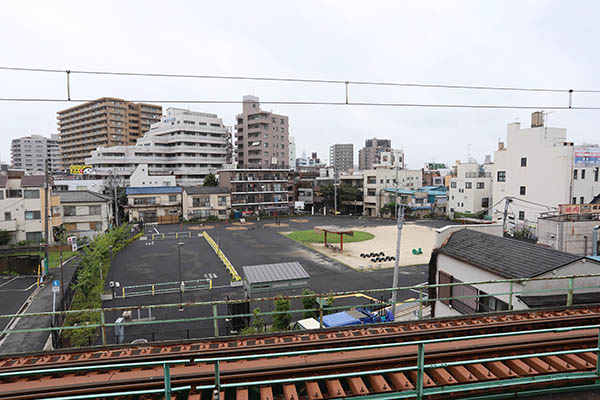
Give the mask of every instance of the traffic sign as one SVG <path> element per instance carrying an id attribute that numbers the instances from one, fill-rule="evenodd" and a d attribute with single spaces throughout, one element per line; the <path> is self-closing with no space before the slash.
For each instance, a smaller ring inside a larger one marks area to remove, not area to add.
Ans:
<path id="1" fill-rule="evenodd" d="M 52 283 L 52 292 L 55 293 L 59 292 L 60 290 L 60 281 L 58 280 L 54 280 Z"/>

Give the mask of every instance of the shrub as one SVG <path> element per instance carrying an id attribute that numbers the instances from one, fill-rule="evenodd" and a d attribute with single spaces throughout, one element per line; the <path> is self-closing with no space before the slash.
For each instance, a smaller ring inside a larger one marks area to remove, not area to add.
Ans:
<path id="1" fill-rule="evenodd" d="M 319 308 L 316 298 L 315 292 L 309 289 L 305 289 L 301 292 L 304 297 L 302 297 L 302 302 L 304 310 L 311 309 L 315 309 Z M 304 318 L 318 318 L 318 311 L 304 311 Z"/>
<path id="2" fill-rule="evenodd" d="M 290 300 L 288 299 L 278 298 L 280 299 L 275 300 L 275 311 L 282 313 L 273 314 L 273 329 L 280 331 L 288 330 L 291 322 L 291 315 L 288 311 L 290 310 Z"/>

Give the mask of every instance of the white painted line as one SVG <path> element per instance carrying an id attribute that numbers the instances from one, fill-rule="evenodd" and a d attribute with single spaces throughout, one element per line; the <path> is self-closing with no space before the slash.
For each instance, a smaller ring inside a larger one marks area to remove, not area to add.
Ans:
<path id="1" fill-rule="evenodd" d="M 140 240 L 141 241 L 145 241 L 149 239 L 145 236 L 141 236 L 143 237 L 140 237 L 139 241 Z"/>
<path id="2" fill-rule="evenodd" d="M 154 229 L 156 234 L 159 234 L 160 233 L 157 229 L 155 225 L 153 228 Z"/>
<path id="3" fill-rule="evenodd" d="M 13 277 L 13 278 L 2 284 L 0 284 L 0 288 L 1 287 L 19 278 L 17 277 Z"/>

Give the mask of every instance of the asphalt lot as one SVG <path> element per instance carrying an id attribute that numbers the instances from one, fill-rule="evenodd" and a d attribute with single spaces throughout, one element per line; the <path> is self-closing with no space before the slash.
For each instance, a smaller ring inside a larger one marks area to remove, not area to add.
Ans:
<path id="1" fill-rule="evenodd" d="M 16 314 L 36 288 L 36 277 L 24 276 L 2 275 L 0 278 L 0 315 L 12 314 Z M 8 318 L 0 318 L 0 330 L 3 330 L 10 321 Z"/>
<path id="2" fill-rule="evenodd" d="M 179 281 L 179 268 L 177 252 L 177 243 L 181 242 L 181 272 L 183 280 L 201 279 L 208 276 L 213 277 L 213 290 L 186 290 L 183 295 L 183 303 L 219 300 L 243 298 L 243 288 L 229 286 L 229 273 L 204 238 L 197 236 L 203 231 L 192 225 L 159 225 L 156 230 L 166 235 L 164 240 L 158 234 L 152 241 L 153 228 L 147 228 L 146 240 L 138 240 L 115 256 L 107 281 L 119 281 L 121 288 L 115 291 L 116 299 L 104 302 L 103 307 L 128 306 L 179 303 L 179 293 L 139 296 L 122 298 L 122 287 L 127 286 Z M 308 222 L 293 222 L 284 218 L 279 226 L 271 226 L 275 221 L 271 219 L 244 226 L 245 230 L 231 230 L 233 224 L 205 224 L 212 227 L 206 230 L 219 245 L 240 274 L 243 266 L 250 265 L 297 261 L 303 266 L 310 276 L 310 288 L 318 293 L 353 291 L 390 287 L 392 283 L 393 269 L 387 269 L 368 272 L 358 272 L 350 268 L 283 236 L 279 232 L 308 229 L 316 225 L 371 226 L 395 223 L 391 221 L 345 217 L 314 217 L 304 217 Z M 172 322 L 132 327 L 126 327 L 125 342 L 130 342 L 136 339 L 161 340 L 214 336 L 213 320 L 188 322 Z M 212 308 L 184 306 L 182 312 L 175 308 L 153 310 L 152 317 L 159 321 L 212 316 Z M 400 286 L 410 286 L 427 281 L 427 266 L 401 267 Z M 336 298 L 335 306 L 364 304 L 369 301 L 361 297 Z M 403 291 L 399 293 L 399 300 L 414 298 L 415 292 Z M 122 315 L 116 312 L 107 312 L 106 322 L 112 322 Z M 108 343 L 116 343 L 116 337 L 111 328 L 107 334 Z M 264 311 L 271 310 L 272 304 L 257 304 L 253 302 L 252 308 L 259 306 Z M 219 323 L 220 335 L 226 334 L 226 324 L 223 318 Z M 218 306 L 218 314 L 222 316 L 227 314 L 226 306 Z M 292 303 L 292 309 L 302 307 L 298 300 Z M 301 313 L 294 313 L 293 319 L 303 318 Z M 175 239 L 174 232 L 186 232 Z M 148 312 L 140 312 L 140 317 L 148 317 Z M 389 292 L 375 297 L 389 297 Z M 135 310 L 132 317 L 137 318 L 138 314 Z M 186 237 L 190 231 L 193 237 Z"/>

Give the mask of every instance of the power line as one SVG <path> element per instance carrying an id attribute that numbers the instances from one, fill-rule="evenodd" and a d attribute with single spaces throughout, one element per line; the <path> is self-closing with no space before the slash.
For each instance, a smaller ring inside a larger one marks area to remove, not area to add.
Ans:
<path id="1" fill-rule="evenodd" d="M 18 67 L 0 66 L 0 70 L 53 73 L 63 73 L 72 74 L 126 76 L 175 78 L 212 79 L 235 80 L 270 81 L 279 82 L 313 83 L 330 84 L 346 84 L 376 86 L 389 86 L 408 87 L 431 88 L 477 90 L 508 91 L 544 92 L 563 93 L 580 92 L 589 93 L 600 93 L 600 90 L 592 89 L 569 89 L 522 87 L 502 86 L 445 84 L 414 83 L 408 82 L 356 81 L 333 79 L 270 77 L 231 75 L 209 75 L 187 74 L 161 73 L 147 73 L 123 71 L 68 70 L 41 68 Z"/>

